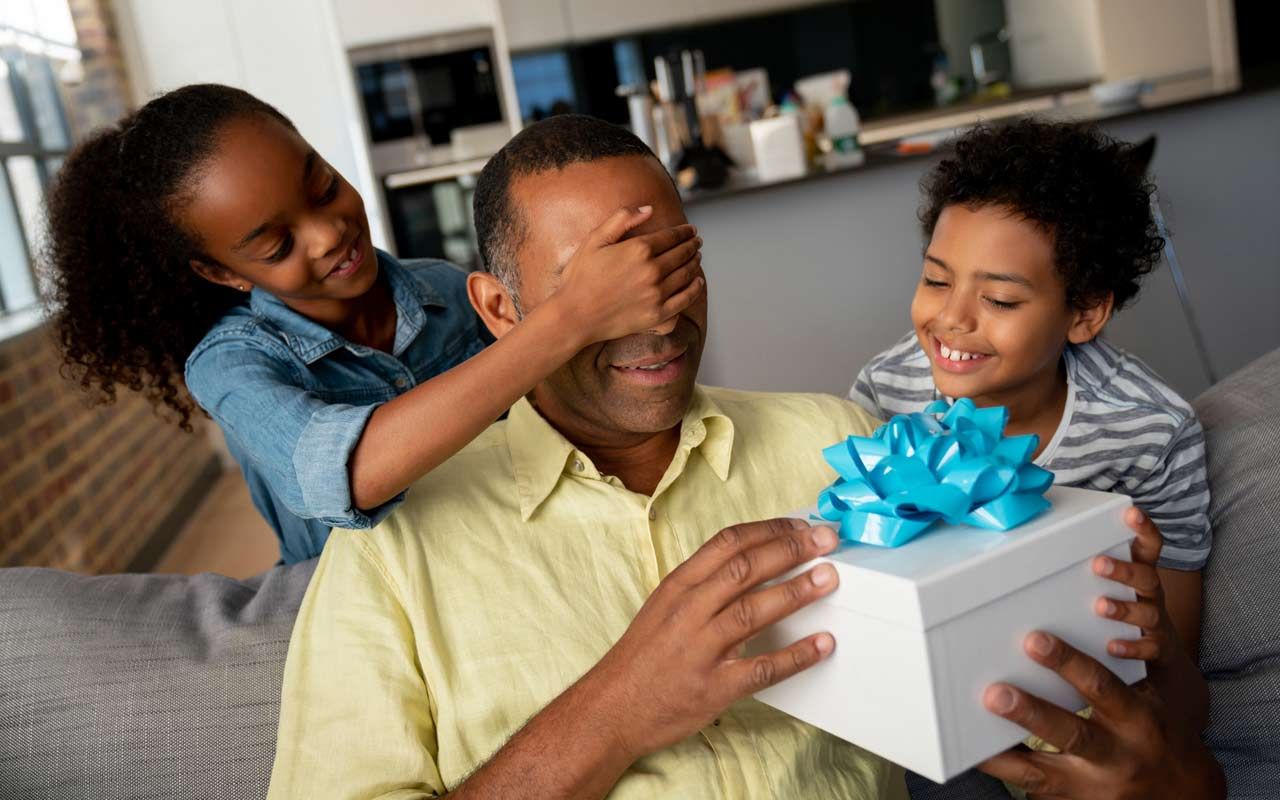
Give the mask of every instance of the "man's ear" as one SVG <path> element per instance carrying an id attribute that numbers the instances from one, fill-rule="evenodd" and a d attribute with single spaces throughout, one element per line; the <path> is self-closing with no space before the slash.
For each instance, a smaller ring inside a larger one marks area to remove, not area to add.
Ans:
<path id="1" fill-rule="evenodd" d="M 1088 307 L 1075 309 L 1071 325 L 1067 334 L 1067 338 L 1070 343 L 1079 345 L 1091 341 L 1096 338 L 1110 319 L 1114 308 L 1114 297 L 1113 293 L 1107 293 L 1102 299 L 1098 300 Z"/>
<path id="2" fill-rule="evenodd" d="M 202 278 L 212 283 L 244 292 L 250 291 L 253 287 L 252 283 L 241 277 L 220 264 L 204 262 L 198 259 L 190 259 L 189 264 L 192 270 Z"/>
<path id="3" fill-rule="evenodd" d="M 468 297 L 473 307 L 495 339 L 500 338 L 517 324 L 520 318 L 516 305 L 505 286 L 492 274 L 482 271 L 476 271 L 469 274 L 467 280 Z"/>

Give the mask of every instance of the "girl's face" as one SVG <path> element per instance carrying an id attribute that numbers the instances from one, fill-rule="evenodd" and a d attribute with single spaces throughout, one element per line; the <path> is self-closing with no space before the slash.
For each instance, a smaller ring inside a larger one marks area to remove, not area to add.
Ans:
<path id="1" fill-rule="evenodd" d="M 1016 405 L 1021 391 L 1045 385 L 1041 381 L 1057 380 L 1060 353 L 1067 342 L 1081 343 L 1093 338 L 1109 316 L 1110 302 L 1097 309 L 1077 310 L 1068 306 L 1064 280 L 1055 267 L 1054 241 L 1047 231 L 1001 207 L 948 206 L 941 213 L 926 251 L 922 276 L 911 306 L 912 321 L 920 345 L 930 358 L 935 386 L 947 397 L 970 397 L 982 404 Z"/>
<path id="2" fill-rule="evenodd" d="M 178 212 L 180 224 L 199 236 L 205 252 L 216 264 L 193 261 L 191 267 L 210 281 L 246 292 L 256 285 L 296 307 L 313 301 L 348 300 L 364 295 L 376 281 L 378 270 L 363 203 L 357 192 L 294 131 L 273 118 L 257 115 L 228 122 L 218 134 L 218 145 L 211 157 L 197 170 L 190 190 Z"/>

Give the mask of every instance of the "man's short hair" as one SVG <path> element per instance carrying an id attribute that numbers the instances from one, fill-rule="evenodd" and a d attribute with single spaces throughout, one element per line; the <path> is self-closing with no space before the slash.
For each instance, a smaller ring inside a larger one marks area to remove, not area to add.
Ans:
<path id="1" fill-rule="evenodd" d="M 652 151 L 637 137 L 625 128 L 586 115 L 565 114 L 551 117 L 531 125 L 516 135 L 488 161 L 478 177 L 473 199 L 474 221 L 481 258 L 485 269 L 501 281 L 519 309 L 519 275 L 515 255 L 528 231 L 526 221 L 511 199 L 510 186 L 519 178 L 551 170 L 559 170 L 576 163 L 586 163 L 614 157 L 636 156 L 656 158 Z"/>

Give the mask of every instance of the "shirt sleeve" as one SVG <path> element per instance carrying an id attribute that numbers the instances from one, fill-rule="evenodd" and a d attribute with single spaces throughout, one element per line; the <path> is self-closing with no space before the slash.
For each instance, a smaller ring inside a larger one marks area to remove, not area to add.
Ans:
<path id="1" fill-rule="evenodd" d="M 1131 494 L 1134 503 L 1148 515 L 1161 531 L 1165 542 L 1158 566 L 1189 571 L 1202 569 L 1207 560 L 1212 544 L 1212 535 L 1208 512 L 1210 501 L 1210 492 L 1207 478 L 1203 430 L 1197 419 L 1192 415 L 1180 426 L 1156 467 L 1136 486 Z"/>
<path id="2" fill-rule="evenodd" d="M 861 369 L 847 395 L 847 399 L 856 403 L 874 417 L 882 419 L 886 416 L 877 400 L 870 362 Z"/>
<path id="3" fill-rule="evenodd" d="M 364 537 L 336 529 L 328 540 L 297 617 L 284 669 L 277 747 L 268 800 L 296 800 L 306 798 L 372 798 L 405 800 L 443 796 L 446 790 L 438 768 L 438 749 L 431 697 L 417 662 L 414 636 L 401 593 Z"/>
<path id="4" fill-rule="evenodd" d="M 377 524 L 403 499 L 404 493 L 372 510 L 356 509 L 351 495 L 348 462 L 377 404 L 363 405 L 328 403 L 302 387 L 302 382 L 289 363 L 257 347 L 229 340 L 200 352 L 187 366 L 186 381 L 193 396 L 265 478 L 273 493 L 298 517 L 317 520 L 332 527 L 367 528 Z"/>

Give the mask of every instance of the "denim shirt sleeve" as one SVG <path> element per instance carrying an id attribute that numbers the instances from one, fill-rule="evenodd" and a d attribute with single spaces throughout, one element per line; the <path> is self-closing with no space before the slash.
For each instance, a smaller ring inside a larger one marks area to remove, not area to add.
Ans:
<path id="1" fill-rule="evenodd" d="M 372 510 L 356 509 L 352 500 L 347 462 L 378 404 L 360 406 L 326 402 L 304 388 L 287 356 L 275 357 L 258 343 L 230 336 L 197 350 L 187 364 L 186 379 L 189 391 L 266 480 L 274 494 L 298 517 L 316 520 L 332 527 L 360 529 L 374 526 L 404 499 L 405 492 Z"/>

